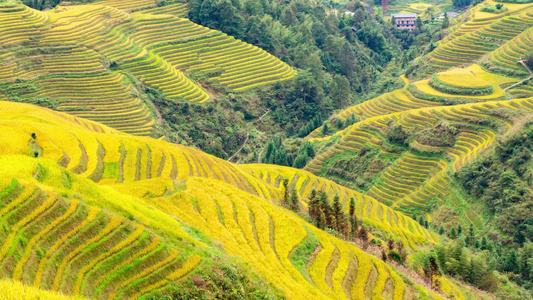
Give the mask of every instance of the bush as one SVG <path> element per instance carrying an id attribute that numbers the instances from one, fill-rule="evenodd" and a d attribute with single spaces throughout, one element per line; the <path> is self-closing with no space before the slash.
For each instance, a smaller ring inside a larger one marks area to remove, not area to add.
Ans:
<path id="1" fill-rule="evenodd" d="M 488 5 L 484 6 L 481 10 L 482 12 L 486 12 L 496 14 L 504 13 L 504 12 L 508 11 L 508 8 L 503 6 L 503 4 L 497 4 L 495 5 Z"/>

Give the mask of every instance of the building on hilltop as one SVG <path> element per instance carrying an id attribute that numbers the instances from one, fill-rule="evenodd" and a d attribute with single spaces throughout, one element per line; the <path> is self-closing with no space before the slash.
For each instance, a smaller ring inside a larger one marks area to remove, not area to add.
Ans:
<path id="1" fill-rule="evenodd" d="M 410 31 L 414 30 L 416 23 L 417 14 L 415 13 L 412 13 L 408 14 L 392 14 L 391 17 L 392 17 L 394 21 L 394 25 L 395 25 L 397 29 L 407 29 Z"/>

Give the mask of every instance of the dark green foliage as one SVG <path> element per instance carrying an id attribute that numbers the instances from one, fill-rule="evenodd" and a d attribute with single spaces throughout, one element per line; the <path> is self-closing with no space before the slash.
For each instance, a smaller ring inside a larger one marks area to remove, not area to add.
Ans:
<path id="1" fill-rule="evenodd" d="M 294 161 L 293 166 L 295 168 L 304 168 L 308 161 L 315 157 L 315 150 L 313 145 L 309 141 L 305 141 L 300 147 L 298 151 L 298 154 Z"/>
<path id="2" fill-rule="evenodd" d="M 278 165 L 287 166 L 291 166 L 293 163 L 293 156 L 287 153 L 287 151 L 284 146 L 282 142 L 283 138 L 283 134 L 277 134 L 269 140 L 267 148 L 265 153 L 263 153 L 262 159 L 262 163 L 274 164 Z"/>
<path id="3" fill-rule="evenodd" d="M 398 126 L 394 126 L 391 131 L 390 129 L 387 135 L 387 139 L 392 143 L 401 144 L 401 145 L 406 144 L 406 142 L 409 136 L 403 129 L 404 128 L 400 125 L 396 125 Z"/>
<path id="4" fill-rule="evenodd" d="M 488 252 L 477 253 L 473 253 L 467 248 L 463 246 L 464 241 L 461 239 L 457 239 L 445 245 L 436 245 L 434 254 L 429 255 L 435 258 L 435 263 L 438 264 L 438 269 L 449 275 L 453 276 L 487 291 L 492 292 L 497 289 L 497 280 L 494 276 L 493 271 L 487 263 L 488 259 Z M 432 268 L 436 268 L 435 264 Z"/>
<path id="5" fill-rule="evenodd" d="M 452 3 L 454 7 L 462 7 L 469 6 L 471 4 L 472 0 L 452 0 Z"/>
<path id="6" fill-rule="evenodd" d="M 457 235 L 455 227 L 452 227 L 452 228 L 449 235 L 451 237 L 449 238 L 456 239 L 457 237 Z"/>
<path id="7" fill-rule="evenodd" d="M 292 206 L 290 205 L 289 186 L 288 188 L 289 180 L 286 178 L 285 177 L 282 181 L 282 183 L 284 190 L 283 204 L 287 207 L 288 207 Z"/>
<path id="8" fill-rule="evenodd" d="M 297 137 L 299 137 L 301 138 L 306 136 L 321 125 L 323 123 L 321 115 L 319 114 L 308 122 L 308 123 L 301 127 L 299 131 L 298 132 Z"/>
<path id="9" fill-rule="evenodd" d="M 323 136 L 327 136 L 328 132 L 328 124 L 326 121 L 322 127 L 321 131 Z"/>
<path id="10" fill-rule="evenodd" d="M 456 174 L 456 178 L 471 195 L 481 200 L 495 216 L 496 224 L 500 230 L 508 234 L 515 234 L 520 225 L 526 220 L 533 217 L 533 213 L 531 201 L 533 194 L 531 190 L 533 179 L 529 174 L 533 168 L 531 161 L 533 151 L 533 126 L 527 124 L 526 128 L 503 142 L 497 143 L 493 154 L 462 169 L 460 173 Z"/>
<path id="11" fill-rule="evenodd" d="M 291 210 L 298 212 L 299 210 L 299 199 L 297 191 L 294 189 L 292 189 L 289 201 L 290 206 Z"/>
<path id="12" fill-rule="evenodd" d="M 446 12 L 445 11 L 444 16 L 442 23 L 442 29 L 444 29 L 448 28 L 450 24 L 449 19 Z"/>

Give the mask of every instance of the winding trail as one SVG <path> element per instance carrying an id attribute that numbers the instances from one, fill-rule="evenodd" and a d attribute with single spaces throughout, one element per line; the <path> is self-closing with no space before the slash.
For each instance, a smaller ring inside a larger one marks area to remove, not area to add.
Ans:
<path id="1" fill-rule="evenodd" d="M 530 75 L 530 76 L 525 79 L 522 80 L 502 90 L 505 91 L 506 91 L 510 89 L 523 83 L 524 82 L 529 80 L 533 78 L 533 73 L 525 63 L 523 59 L 521 59 L 517 62 L 523 65 L 528 71 Z"/>
<path id="2" fill-rule="evenodd" d="M 227 160 L 228 162 L 232 160 L 236 155 L 240 153 L 240 152 L 246 144 L 249 139 L 249 132 L 248 130 L 246 138 L 244 142 L 240 148 L 230 157 Z M 259 121 L 270 112 L 270 109 L 267 109 L 263 115 L 261 116 L 256 120 L 247 124 L 252 124 L 257 121 Z"/>

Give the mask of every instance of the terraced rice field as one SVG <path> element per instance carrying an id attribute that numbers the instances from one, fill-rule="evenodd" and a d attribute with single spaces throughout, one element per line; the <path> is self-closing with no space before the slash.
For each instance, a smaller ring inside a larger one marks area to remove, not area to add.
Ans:
<path id="1" fill-rule="evenodd" d="M 496 138 L 497 131 L 488 127 L 475 129 L 463 129 L 453 146 L 441 148 L 421 145 L 415 141 L 415 148 L 426 148 L 432 151 L 444 151 L 445 158 L 429 158 L 415 152 L 408 151 L 396 158 L 395 162 L 379 174 L 381 180 L 366 193 L 377 200 L 394 208 L 407 209 L 415 207 L 424 208 L 430 199 L 442 199 L 449 196 L 447 187 L 450 181 L 448 172 L 456 172 L 472 161 L 485 149 L 491 146 Z M 333 159 L 338 154 L 348 150 L 357 152 L 364 147 L 371 147 L 379 149 L 383 154 L 394 157 L 395 154 L 387 153 L 381 145 L 383 138 L 381 132 L 387 128 L 392 121 L 408 130 L 428 128 L 446 120 L 452 122 L 463 122 L 468 119 L 477 120 L 485 118 L 495 121 L 505 128 L 511 128 L 513 122 L 491 114 L 494 110 L 504 108 L 510 111 L 532 112 L 533 107 L 530 99 L 519 99 L 508 101 L 496 101 L 450 106 L 439 106 L 414 109 L 387 115 L 372 117 L 353 125 L 345 130 L 338 133 L 341 137 L 339 142 L 325 152 L 318 156 L 307 165 L 306 169 L 320 175 L 322 166 L 327 160 Z"/>
<path id="2" fill-rule="evenodd" d="M 42 158 L 52 161 L 74 173 L 98 183 L 109 185 L 126 194 L 142 198 L 148 195 L 159 196 L 174 192 L 175 188 L 172 182 L 185 180 L 190 176 L 197 176 L 225 182 L 241 190 L 271 202 L 279 203 L 284 193 L 281 183 L 283 177 L 290 178 L 297 187 L 304 204 L 313 188 L 326 190 L 332 198 L 335 193 L 341 195 L 343 203 L 348 204 L 350 197 L 354 197 L 361 209 L 358 213 L 359 217 L 386 231 L 402 236 L 403 242 L 411 247 L 436 240 L 429 232 L 405 216 L 397 214 L 385 206 L 379 204 L 373 199 L 329 181 L 317 177 L 309 173 L 289 168 L 271 169 L 267 166 L 260 166 L 261 173 L 254 165 L 237 166 L 190 148 L 147 138 L 124 135 L 106 127 L 102 127 L 90 122 L 78 126 L 79 119 L 75 118 L 65 121 L 68 115 L 59 114 L 48 122 L 72 123 L 68 129 L 50 125 L 23 121 L 16 129 L 3 126 L 6 135 L 26 137 L 32 132 L 36 133 L 39 145 L 43 150 Z M 9 120 L 27 109 L 25 105 L 7 105 L 0 119 Z M 6 155 L 22 153 L 30 154 L 26 142 L 19 141 L 20 147 L 4 147 L 0 154 Z M 367 212 L 363 207 L 370 207 Z M 418 228 L 413 231 L 409 228 Z"/>
<path id="3" fill-rule="evenodd" d="M 500 73 L 522 75 L 529 75 L 529 73 L 518 61 L 526 56 L 533 51 L 533 47 L 532 28 L 529 28 L 488 55 L 483 63 L 490 69 Z"/>
<path id="4" fill-rule="evenodd" d="M 247 170 L 256 177 L 273 186 L 279 186 L 283 178 L 289 179 L 289 187 L 297 190 L 299 196 L 302 201 L 308 199 L 313 189 L 319 192 L 323 191 L 327 193 L 329 198 L 338 195 L 344 204 L 344 209 L 347 214 L 348 208 L 348 204 L 351 198 L 356 199 L 356 215 L 372 225 L 392 234 L 399 236 L 405 245 L 415 248 L 425 240 L 429 242 L 437 242 L 436 236 L 422 227 L 416 226 L 416 222 L 407 218 L 403 215 L 400 215 L 389 207 L 376 201 L 370 196 L 364 195 L 325 179 L 316 176 L 308 172 L 296 170 L 292 168 L 259 164 L 257 165 L 244 165 L 243 168 Z"/>
<path id="5" fill-rule="evenodd" d="M 0 84 L 6 85 L 18 79 L 27 80 L 23 86 L 10 86 L 15 92 L 6 94 L 9 101 L 19 94 L 33 103 L 40 99 L 50 99 L 58 102 L 57 109 L 68 111 L 75 115 L 103 123 L 125 132 L 140 135 L 150 135 L 153 130 L 155 115 L 139 94 L 144 85 L 159 90 L 167 97 L 176 101 L 204 102 L 209 99 L 208 92 L 192 78 L 198 75 L 207 76 L 212 84 L 223 86 L 235 91 L 240 91 L 293 78 L 295 70 L 263 50 L 221 33 L 193 23 L 183 17 L 187 14 L 187 5 L 178 3 L 157 8 L 154 1 L 143 0 L 135 1 L 107 0 L 88 5 L 68 6 L 58 6 L 51 11 L 39 12 L 22 5 L 0 9 L 0 32 L 4 33 L 0 45 L 5 46 L 0 52 Z M 24 42 L 29 51 L 20 53 L 17 46 Z"/>
<path id="6" fill-rule="evenodd" d="M 76 199 L 68 200 L 54 191 L 41 188 L 32 183 L 24 183 L 14 180 L 2 194 L 2 206 L 0 210 L 0 219 L 10 225 L 9 231 L 2 233 L 2 241 L 0 251 L 0 271 L 3 275 L 12 272 L 12 277 L 36 288 L 68 294 L 107 298 L 135 298 L 167 284 L 167 280 L 173 281 L 190 272 L 200 261 L 198 256 L 191 256 L 187 259 L 178 256 L 178 252 L 142 225 L 132 223 L 121 216 L 111 215 L 96 207 L 88 207 Z M 110 264 L 116 264 L 115 269 L 110 269 Z M 141 256 L 143 261 L 135 260 Z M 139 273 L 138 268 L 144 269 Z"/>
<path id="7" fill-rule="evenodd" d="M 372 296 L 375 300 L 386 293 L 391 296 L 386 299 L 403 299 L 406 288 L 399 276 L 388 266 L 381 261 L 364 253 L 353 245 L 332 237 L 286 212 L 267 203 L 223 183 L 199 178 L 188 180 L 187 188 L 179 200 L 171 198 L 166 201 L 153 201 L 155 206 L 174 215 L 204 232 L 209 236 L 217 237 L 229 253 L 243 257 L 258 270 L 265 275 L 267 279 L 286 290 L 289 298 L 300 299 L 305 296 L 314 299 L 356 299 L 362 295 Z M 291 252 L 298 248 L 301 243 L 310 238 L 316 239 L 320 245 L 312 255 L 308 265 L 299 270 L 290 262 Z M 217 195 L 205 197 L 211 190 L 217 190 Z M 197 199 L 194 203 L 187 199 Z"/>
<path id="8" fill-rule="evenodd" d="M 533 23 L 533 6 L 530 4 L 509 4 L 510 10 L 504 14 L 490 14 L 479 11 L 482 6 L 474 8 L 466 21 L 457 25 L 452 29 L 450 35 L 441 41 L 436 49 L 427 56 L 430 60 L 431 70 L 427 75 L 431 74 L 434 71 L 442 71 L 452 67 L 468 65 L 479 60 L 485 55 L 501 47 L 501 45 L 511 40 L 527 30 Z"/>
<path id="9" fill-rule="evenodd" d="M 379 203 L 373 199 L 301 170 L 274 166 L 249 165 L 237 166 L 192 149 L 148 138 L 131 136 L 94 122 L 26 104 L 3 102 L 0 106 L 0 219 L 8 227 L 0 233 L 0 274 L 37 288 L 74 295 L 113 299 L 132 299 L 162 291 L 202 267 L 204 261 L 220 254 L 221 249 L 231 255 L 238 255 L 290 299 L 359 299 L 363 294 L 365 298 L 401 299 L 424 288 L 415 285 L 407 285 L 396 271 L 379 259 L 367 254 L 352 244 L 338 239 L 309 224 L 295 214 L 272 203 L 282 196 L 281 177 L 291 178 L 291 185 L 298 189 L 305 207 L 305 196 L 314 188 L 343 197 L 357 197 L 357 213 L 362 220 L 389 232 L 411 247 L 437 241 L 436 237 L 410 218 Z M 41 150 L 40 158 L 31 157 L 27 143 L 33 131 L 38 136 L 35 140 Z M 294 258 L 295 252 L 310 242 L 314 243 L 303 265 Z M 172 192 L 148 197 L 143 189 L 154 191 L 161 185 Z M 222 246 L 212 255 L 206 242 L 210 239 Z M 184 226 L 194 226 L 194 236 L 190 235 Z M 205 237 L 198 240 L 199 231 Z M 436 295 L 431 299 L 443 299 Z"/>

